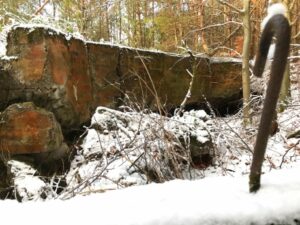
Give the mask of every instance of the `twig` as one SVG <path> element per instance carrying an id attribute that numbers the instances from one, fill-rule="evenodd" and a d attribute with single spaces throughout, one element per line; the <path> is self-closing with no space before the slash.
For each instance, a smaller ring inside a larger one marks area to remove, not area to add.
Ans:
<path id="1" fill-rule="evenodd" d="M 239 32 L 239 31 L 242 27 L 242 25 L 240 25 L 228 35 L 222 43 L 221 43 L 214 49 L 208 54 L 211 56 L 212 56 L 218 51 L 220 47 L 225 45 L 235 34 Z"/>
<path id="2" fill-rule="evenodd" d="M 217 24 L 209 25 L 205 27 L 198 29 L 193 30 L 193 32 L 197 31 L 197 32 L 206 30 L 207 29 L 218 27 L 219 27 L 229 24 L 236 24 L 240 26 L 241 28 L 242 24 L 241 22 L 233 21 L 228 21 L 226 22 Z"/>
<path id="3" fill-rule="evenodd" d="M 240 9 L 229 3 L 222 0 L 218 0 L 218 2 L 228 7 L 233 10 L 237 11 L 239 13 L 243 13 L 243 10 Z"/>
<path id="4" fill-rule="evenodd" d="M 139 58 L 145 69 L 147 75 L 150 81 L 152 88 L 153 93 L 154 91 L 154 98 L 155 98 L 159 113 L 161 114 L 159 115 L 162 115 L 163 109 L 160 99 L 158 95 L 156 87 L 149 71 L 149 70 L 146 65 L 143 58 L 141 56 L 137 50 L 136 52 Z"/>
<path id="5" fill-rule="evenodd" d="M 221 119 L 229 128 L 240 140 L 245 146 L 247 150 L 253 154 L 253 152 L 249 146 L 237 132 L 235 131 L 234 130 L 227 122 L 226 120 L 225 122 L 225 120 L 221 118 Z"/>
<path id="6" fill-rule="evenodd" d="M 224 119 L 220 117 L 221 122 L 222 121 L 229 127 L 230 131 L 234 133 L 240 140 L 245 146 L 247 150 L 253 154 L 253 152 L 249 146 L 237 132 L 235 131 L 234 130 Z M 213 110 L 211 105 L 210 104 L 206 99 L 207 98 L 204 98 L 206 102 L 206 103 L 211 111 L 212 111 L 214 116 L 215 116 L 215 114 Z"/>
<path id="7" fill-rule="evenodd" d="M 108 162 L 104 168 L 98 173 L 90 177 L 89 177 L 78 184 L 70 190 L 69 190 L 62 194 L 64 195 L 59 196 L 60 199 L 65 200 L 69 199 L 75 196 L 76 196 L 76 194 L 80 193 L 89 185 L 87 184 L 91 184 L 97 180 L 98 178 L 103 176 L 103 174 L 112 163 L 118 159 L 116 156 L 115 158 Z M 77 192 L 74 191 L 78 190 L 77 191 Z"/>
<path id="8" fill-rule="evenodd" d="M 142 152 L 132 163 L 130 159 L 131 164 L 129 168 L 127 169 L 130 170 L 133 166 L 137 167 L 140 171 L 142 171 L 140 167 L 139 169 L 139 166 L 136 165 L 136 163 L 145 153 L 146 152 Z M 129 157 L 128 158 L 129 160 Z"/>
<path id="9" fill-rule="evenodd" d="M 175 114 L 180 115 L 184 110 L 185 105 L 186 107 L 187 100 L 191 97 L 193 82 L 194 84 L 194 75 L 187 69 L 186 68 L 187 73 L 191 76 L 191 80 L 189 86 L 189 87 L 184 99 L 180 105 L 179 109 L 176 112 L 175 110 Z"/>
<path id="10" fill-rule="evenodd" d="M 35 11 L 32 17 L 33 17 L 39 14 L 49 2 L 51 0 L 46 0 L 41 6 L 38 10 Z"/>
<path id="11" fill-rule="evenodd" d="M 297 141 L 297 142 L 286 150 L 282 157 L 281 164 L 280 162 L 279 168 L 281 169 L 285 159 L 285 157 L 290 150 L 297 146 L 300 142 L 300 140 Z"/>

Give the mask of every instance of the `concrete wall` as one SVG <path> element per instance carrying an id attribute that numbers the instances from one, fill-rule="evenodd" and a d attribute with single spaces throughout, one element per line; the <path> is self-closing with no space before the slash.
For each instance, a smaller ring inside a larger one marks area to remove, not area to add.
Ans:
<path id="1" fill-rule="evenodd" d="M 237 60 L 220 59 L 201 57 L 195 58 L 160 52 L 142 50 L 113 45 L 85 42 L 79 39 L 68 38 L 63 34 L 53 30 L 40 27 L 38 28 L 15 27 L 8 35 L 7 42 L 7 56 L 13 58 L 12 60 L 1 60 L 0 65 L 0 112 L 13 103 L 27 101 L 32 101 L 38 106 L 53 112 L 64 130 L 78 127 L 82 124 L 88 122 L 96 107 L 100 105 L 115 108 L 123 104 L 138 105 L 142 108 L 149 107 L 154 110 L 161 104 L 166 111 L 179 106 L 186 94 L 190 84 L 191 79 L 186 70 L 193 72 L 195 77 L 191 96 L 187 103 L 193 105 L 204 103 L 204 97 L 214 105 L 223 104 L 240 99 L 242 83 L 241 74 L 241 62 Z"/>

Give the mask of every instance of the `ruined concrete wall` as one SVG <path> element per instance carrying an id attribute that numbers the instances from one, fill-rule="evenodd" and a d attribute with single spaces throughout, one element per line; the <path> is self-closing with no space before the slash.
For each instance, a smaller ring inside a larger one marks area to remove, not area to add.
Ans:
<path id="1" fill-rule="evenodd" d="M 240 98 L 242 84 L 241 75 L 241 62 L 234 60 L 229 61 L 210 59 L 203 57 L 192 58 L 188 56 L 182 56 L 160 52 L 140 50 L 118 46 L 87 42 L 73 38 L 67 39 L 65 35 L 50 29 L 38 28 L 15 27 L 8 35 L 7 43 L 7 56 L 15 59 L 0 62 L 1 67 L 0 74 L 0 112 L 13 103 L 29 101 L 54 113 L 64 130 L 78 127 L 89 120 L 97 106 L 104 106 L 115 108 L 122 104 L 137 104 L 141 107 L 149 107 L 153 109 L 162 104 L 166 110 L 178 107 L 183 100 L 189 87 L 191 79 L 187 71 L 193 72 L 195 77 L 191 96 L 188 100 L 187 104 L 200 104 L 204 102 L 204 95 L 209 102 L 215 105 Z"/>
<path id="2" fill-rule="evenodd" d="M 44 109 L 36 107 L 33 103 L 25 102 L 24 103 L 12 104 L 1 113 L 0 134 L 0 148 L 1 154 L 5 153 L 18 154 L 25 154 L 29 153 L 33 154 L 40 153 L 47 153 L 52 152 L 52 155 L 44 155 L 49 159 L 58 159 L 65 155 L 68 151 L 68 147 L 64 142 L 64 138 L 59 123 L 57 122 L 53 113 L 49 112 Z"/>

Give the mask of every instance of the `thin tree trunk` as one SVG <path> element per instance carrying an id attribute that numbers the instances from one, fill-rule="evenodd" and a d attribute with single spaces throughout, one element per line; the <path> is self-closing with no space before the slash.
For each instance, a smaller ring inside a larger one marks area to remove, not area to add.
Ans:
<path id="1" fill-rule="evenodd" d="M 242 74 L 243 96 L 243 110 L 244 126 L 248 125 L 251 121 L 250 114 L 250 83 L 249 62 L 249 54 L 251 38 L 250 15 L 250 1 L 248 0 L 243 0 L 244 7 L 243 12 L 243 21 L 244 33 L 243 48 L 242 59 L 243 57 L 242 66 Z"/>
<path id="2" fill-rule="evenodd" d="M 122 8 L 121 3 L 121 1 L 119 1 L 119 6 L 118 4 L 119 9 L 118 7 L 119 15 L 119 38 L 118 42 L 121 43 L 122 41 L 122 11 L 121 6 Z"/>
<path id="3" fill-rule="evenodd" d="M 285 70 L 283 80 L 281 87 L 281 88 L 279 96 L 279 101 L 280 105 L 279 110 L 280 112 L 284 111 L 287 105 L 287 98 L 290 97 L 290 65 L 288 60 Z M 290 21 L 290 15 L 289 8 L 290 2 L 289 0 L 285 0 L 284 3 L 286 6 L 287 10 L 287 14 L 286 16 L 289 21 Z"/>
<path id="4" fill-rule="evenodd" d="M 290 97 L 290 65 L 288 60 L 285 70 L 283 80 L 281 87 L 279 98 L 279 104 L 280 102 L 279 111 L 282 112 L 285 110 L 285 109 L 288 103 L 287 100 L 288 97 Z"/>

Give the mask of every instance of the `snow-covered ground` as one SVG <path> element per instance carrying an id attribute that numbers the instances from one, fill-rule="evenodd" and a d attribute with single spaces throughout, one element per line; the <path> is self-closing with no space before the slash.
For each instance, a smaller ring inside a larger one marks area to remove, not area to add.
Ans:
<path id="1" fill-rule="evenodd" d="M 99 194 L 95 194 L 84 197 L 76 197 L 68 201 L 54 200 L 43 202 L 29 202 L 20 204 L 10 200 L 0 201 L 1 221 L 13 224 L 73 224 L 130 225 L 218 225 L 234 224 L 238 225 L 257 224 L 299 224 L 300 218 L 300 183 L 299 174 L 300 166 L 292 169 L 285 169 L 278 171 L 273 171 L 263 176 L 263 184 L 261 190 L 255 194 L 248 193 L 247 176 L 233 178 L 228 176 L 209 178 L 193 181 L 174 180 L 163 184 L 152 184 L 140 186 Z"/>

